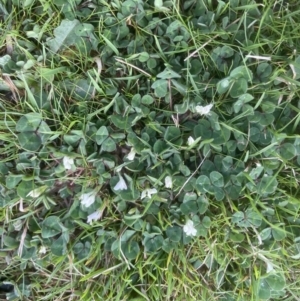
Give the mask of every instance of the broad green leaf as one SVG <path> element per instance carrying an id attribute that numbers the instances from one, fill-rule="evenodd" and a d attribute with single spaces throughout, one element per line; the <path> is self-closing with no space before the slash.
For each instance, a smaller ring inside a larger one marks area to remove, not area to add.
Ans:
<path id="1" fill-rule="evenodd" d="M 87 241 L 83 243 L 81 242 L 77 243 L 73 248 L 74 253 L 78 256 L 79 259 L 83 259 L 87 257 L 88 257 L 89 254 L 91 250 L 91 243 L 88 241 Z"/>
<path id="2" fill-rule="evenodd" d="M 28 181 L 26 181 L 24 180 L 25 176 L 17 188 L 17 192 L 19 196 L 20 197 L 24 199 L 28 199 L 28 194 L 33 190 L 36 188 L 33 181 L 32 180 Z"/>
<path id="3" fill-rule="evenodd" d="M 256 72 L 257 75 L 260 80 L 268 79 L 270 76 L 272 72 L 272 68 L 270 64 L 265 62 L 258 64 L 258 66 Z"/>
<path id="4" fill-rule="evenodd" d="M 52 83 L 55 75 L 60 74 L 66 71 L 67 71 L 67 67 L 60 67 L 52 69 L 53 68 L 49 68 L 38 66 L 37 65 L 37 70 L 42 78 L 46 80 L 47 82 Z"/>
<path id="5" fill-rule="evenodd" d="M 272 290 L 277 291 L 284 289 L 286 283 L 283 275 L 278 273 L 279 274 L 275 274 L 269 274 L 268 276 L 264 277 L 260 280 L 260 286 L 264 286 L 268 287 Z"/>
<path id="6" fill-rule="evenodd" d="M 174 39 L 179 36 L 181 36 L 184 41 L 188 41 L 190 38 L 190 34 L 186 27 L 183 23 L 178 20 L 176 20 L 169 24 L 169 25 L 167 29 L 166 34 L 171 37 L 170 38 Z"/>
<path id="7" fill-rule="evenodd" d="M 183 214 L 187 215 L 192 213 L 196 213 L 198 209 L 198 206 L 196 201 L 195 200 L 192 200 L 184 202 L 180 205 L 180 209 Z"/>
<path id="8" fill-rule="evenodd" d="M 27 260 L 32 259 L 36 254 L 37 248 L 35 247 L 25 247 L 27 246 L 23 247 L 21 258 Z"/>
<path id="9" fill-rule="evenodd" d="M 21 180 L 22 180 L 23 176 L 21 173 L 21 175 L 9 174 L 10 175 L 6 176 L 6 186 L 8 189 L 12 189 L 16 187 Z"/>
<path id="10" fill-rule="evenodd" d="M 211 224 L 211 220 L 208 216 L 204 216 L 202 220 L 202 224 L 206 229 L 210 228 Z"/>
<path id="11" fill-rule="evenodd" d="M 232 217 L 232 222 L 233 224 L 237 224 L 241 222 L 245 217 L 244 213 L 240 211 L 239 211 L 235 213 L 234 213 Z"/>
<path id="12" fill-rule="evenodd" d="M 121 237 L 121 241 L 124 242 L 126 242 L 130 240 L 130 238 L 131 238 L 135 235 L 136 231 L 134 230 L 128 230 L 124 231 L 124 232 Z"/>
<path id="13" fill-rule="evenodd" d="M 280 156 L 286 160 L 290 160 L 294 157 L 296 156 L 296 150 L 293 144 L 291 143 L 283 143 L 279 148 L 279 152 Z"/>
<path id="14" fill-rule="evenodd" d="M 181 76 L 177 73 L 174 71 L 170 69 L 165 69 L 164 71 L 156 75 L 157 78 L 165 79 L 180 78 Z"/>
<path id="15" fill-rule="evenodd" d="M 180 145 L 182 144 L 182 140 L 181 137 L 182 133 L 181 133 L 180 129 L 174 126 L 169 126 L 166 131 L 164 137 L 165 140 L 171 142 L 173 144 Z"/>
<path id="16" fill-rule="evenodd" d="M 77 20 L 75 19 L 71 21 L 69 20 L 62 20 L 61 24 L 55 29 L 54 30 L 54 38 L 46 42 L 46 43 L 53 52 L 56 53 L 60 50 L 62 50 L 67 47 L 75 44 L 78 37 L 75 33 L 75 29 L 78 24 L 80 24 L 81 23 Z"/>
<path id="17" fill-rule="evenodd" d="M 227 171 L 231 169 L 232 167 L 233 169 L 233 158 L 231 156 L 227 156 L 223 158 L 222 161 L 222 170 Z"/>
<path id="18" fill-rule="evenodd" d="M 126 17 L 132 14 L 136 13 L 136 12 L 138 8 L 138 2 L 136 1 L 130 0 L 126 0 L 126 1 L 122 3 L 122 14 L 126 16 Z M 140 12 L 142 12 L 141 10 Z"/>
<path id="19" fill-rule="evenodd" d="M 126 135 L 123 133 L 112 133 L 110 134 L 111 138 L 113 138 L 116 142 L 123 141 L 121 140 L 125 139 Z"/>
<path id="20" fill-rule="evenodd" d="M 16 239 L 12 237 L 7 235 L 3 235 L 2 238 L 3 238 L 3 242 L 4 244 L 7 248 L 12 250 L 17 248 L 18 246 L 19 248 L 19 243 Z"/>
<path id="21" fill-rule="evenodd" d="M 7 54 L 5 55 L 0 57 L 0 66 L 4 67 L 11 59 L 11 56 Z"/>
<path id="22" fill-rule="evenodd" d="M 154 94 L 155 92 L 156 97 L 165 97 L 167 95 L 168 91 L 168 84 L 167 80 L 162 79 L 158 79 L 160 80 L 156 80 L 152 85 L 151 88 L 154 89 Z"/>
<path id="23" fill-rule="evenodd" d="M 231 86 L 230 93 L 231 97 L 235 98 L 240 96 L 241 95 L 246 93 L 248 88 L 247 80 L 244 78 L 238 78 L 238 79 L 234 81 L 233 85 Z"/>
<path id="24" fill-rule="evenodd" d="M 233 242 L 240 243 L 245 239 L 245 235 L 242 233 L 231 233 L 230 236 L 230 238 Z"/>
<path id="25" fill-rule="evenodd" d="M 267 176 L 263 176 L 261 180 L 257 186 L 258 190 L 259 193 L 263 195 L 265 194 L 269 194 L 274 193 L 277 187 L 278 183 L 275 177 Z"/>
<path id="26" fill-rule="evenodd" d="M 187 94 L 187 86 L 176 80 L 175 79 L 171 79 L 172 87 L 174 89 L 180 93 L 181 95 L 186 96 Z"/>
<path id="27" fill-rule="evenodd" d="M 126 241 L 121 243 L 121 247 L 124 254 L 127 259 L 131 260 L 135 259 L 138 255 L 140 251 L 140 248 L 138 242 L 134 241 Z"/>
<path id="28" fill-rule="evenodd" d="M 150 69 L 154 69 L 157 65 L 157 60 L 154 58 L 150 58 L 147 62 L 147 67 Z"/>
<path id="29" fill-rule="evenodd" d="M 150 57 L 150 55 L 146 52 L 142 52 L 139 56 L 139 61 L 142 62 L 146 62 Z"/>
<path id="30" fill-rule="evenodd" d="M 169 253 L 178 246 L 178 243 L 170 240 L 169 238 L 168 238 L 164 240 L 162 248 L 166 253 Z"/>
<path id="31" fill-rule="evenodd" d="M 134 115 L 126 116 L 122 117 L 124 116 L 117 115 L 114 115 L 110 116 L 110 118 L 113 123 L 117 128 L 125 130 L 125 129 L 129 129 L 131 126 L 131 124 L 135 117 Z"/>
<path id="32" fill-rule="evenodd" d="M 245 94 L 244 94 L 240 96 L 239 96 L 238 100 L 234 103 L 233 108 L 235 113 L 239 113 L 240 111 L 245 105 L 247 103 L 254 99 L 255 98 L 251 95 L 247 93 Z"/>
<path id="33" fill-rule="evenodd" d="M 209 204 L 209 203 L 206 197 L 202 195 L 197 199 L 198 209 L 199 214 L 203 214 L 207 211 Z"/>
<path id="34" fill-rule="evenodd" d="M 280 291 L 284 289 L 285 285 L 285 279 L 283 275 L 281 274 L 277 274 L 273 273 L 271 274 L 266 275 L 268 276 L 261 277 L 258 281 L 258 295 L 260 299 L 269 299 L 271 296 L 272 291 Z"/>
<path id="35" fill-rule="evenodd" d="M 20 118 L 16 125 L 16 131 L 19 132 L 31 132 L 36 131 L 39 127 L 41 123 L 42 119 L 42 117 L 40 114 L 36 113 L 28 113 Z"/>
<path id="36" fill-rule="evenodd" d="M 272 124 L 275 119 L 274 115 L 273 114 L 261 113 L 260 112 L 260 117 L 259 124 L 263 126 L 267 126 Z M 253 113 L 255 114 L 258 112 Z"/>
<path id="37" fill-rule="evenodd" d="M 228 58 L 233 56 L 234 54 L 234 50 L 230 47 L 226 45 L 222 47 L 221 50 L 221 56 L 224 58 Z"/>
<path id="38" fill-rule="evenodd" d="M 34 132 L 22 132 L 17 135 L 20 145 L 22 148 L 28 151 L 33 151 L 33 152 L 38 150 L 42 144 L 41 137 Z"/>
<path id="39" fill-rule="evenodd" d="M 253 142 L 258 142 L 260 139 L 261 133 L 260 129 L 254 126 L 253 125 L 250 129 L 250 140 Z"/>
<path id="40" fill-rule="evenodd" d="M 286 236 L 286 231 L 280 228 L 277 227 L 275 228 L 276 227 L 272 228 L 272 233 L 273 237 L 276 241 L 280 241 L 283 240 Z"/>
<path id="41" fill-rule="evenodd" d="M 153 237 L 146 236 L 143 241 L 143 244 L 146 250 L 146 252 L 152 253 L 153 252 L 157 252 L 163 245 L 164 240 L 162 236 L 163 235 L 157 235 Z"/>
<path id="42" fill-rule="evenodd" d="M 46 218 L 45 219 L 42 223 L 42 237 L 45 238 L 49 238 L 55 236 L 60 233 L 62 232 L 62 230 L 59 223 L 60 223 L 60 221 L 59 217 L 55 216 L 50 216 Z"/>
<path id="43" fill-rule="evenodd" d="M 92 24 L 88 23 L 81 23 L 83 24 L 78 24 L 75 28 L 75 34 L 79 35 L 77 36 L 83 36 L 88 34 L 86 33 L 92 33 L 94 30 L 94 26 Z"/>
<path id="44" fill-rule="evenodd" d="M 195 184 L 196 184 L 196 187 L 200 192 L 205 193 L 207 192 L 211 194 L 214 194 L 214 187 L 211 182 L 209 178 L 205 175 L 202 175 L 198 177 Z"/>
<path id="45" fill-rule="evenodd" d="M 182 227 L 176 226 L 170 226 L 166 229 L 166 233 L 167 237 L 171 240 L 169 241 L 179 242 L 181 240 L 182 234 Z"/>
<path id="46" fill-rule="evenodd" d="M 101 126 L 96 133 L 96 141 L 98 145 L 101 145 L 109 135 L 109 133 L 106 127 L 105 126 Z"/>
<path id="47" fill-rule="evenodd" d="M 271 235 L 272 231 L 273 230 L 269 227 L 264 229 L 260 232 L 260 236 L 263 241 L 269 239 Z"/>
<path id="48" fill-rule="evenodd" d="M 51 251 L 54 255 L 58 256 L 62 256 L 62 255 L 66 254 L 67 248 L 66 243 L 63 237 L 64 236 L 61 236 L 53 242 L 51 246 Z"/>
<path id="49" fill-rule="evenodd" d="M 78 143 L 82 138 L 82 136 L 77 134 L 78 133 L 75 133 L 71 131 L 70 134 L 67 134 L 63 136 L 64 142 L 71 146 L 74 146 L 78 144 Z"/>
<path id="50" fill-rule="evenodd" d="M 163 7 L 163 0 L 154 0 L 154 4 L 155 8 L 159 8 Z"/>
<path id="51" fill-rule="evenodd" d="M 200 120 L 198 125 L 195 126 L 193 131 L 195 137 L 201 137 L 201 140 L 204 141 L 209 139 L 213 137 L 214 132 L 209 121 L 207 120 L 201 119 L 203 120 Z"/>
<path id="52" fill-rule="evenodd" d="M 52 132 L 47 123 L 43 121 L 42 121 L 38 129 L 38 133 L 40 137 L 43 144 L 45 144 L 50 137 L 51 137 Z"/>
<path id="53" fill-rule="evenodd" d="M 216 187 L 214 187 L 214 194 L 213 194 L 216 200 L 219 201 L 223 200 L 225 196 L 225 194 L 222 188 Z"/>
<path id="54" fill-rule="evenodd" d="M 247 228 L 248 227 L 258 227 L 261 225 L 262 221 L 262 217 L 256 212 L 250 209 L 247 209 L 246 212 L 241 212 L 239 211 L 232 215 L 232 222 L 233 224 L 237 224 L 238 226 Z"/>
<path id="55" fill-rule="evenodd" d="M 258 166 L 254 168 L 253 168 L 250 173 L 249 176 L 254 180 L 258 179 L 264 169 L 264 167 L 262 166 Z"/>
<path id="56" fill-rule="evenodd" d="M 249 222 L 252 226 L 257 227 L 259 227 L 260 226 L 262 222 L 262 218 L 261 215 L 256 212 L 251 210 L 247 210 L 246 213 L 247 222 Z"/>
<path id="57" fill-rule="evenodd" d="M 271 289 L 268 284 L 263 280 L 265 279 L 259 279 L 258 282 L 257 286 L 258 292 L 258 296 L 260 300 L 268 300 L 271 296 Z"/>
<path id="58" fill-rule="evenodd" d="M 224 94 L 229 90 L 230 86 L 232 83 L 229 78 L 226 78 L 218 82 L 217 87 L 217 92 L 220 94 Z"/>
<path id="59" fill-rule="evenodd" d="M 153 103 L 154 102 L 154 98 L 153 100 L 152 96 L 148 95 L 144 95 L 141 100 L 142 103 L 146 105 L 149 105 Z"/>
<path id="60" fill-rule="evenodd" d="M 232 78 L 236 79 L 240 79 L 242 78 L 246 80 L 246 82 L 251 81 L 253 77 L 252 71 L 245 66 L 240 66 L 231 71 L 230 76 Z"/>
<path id="61" fill-rule="evenodd" d="M 23 8 L 27 8 L 27 9 L 33 4 L 35 0 L 24 0 L 23 3 Z"/>
<path id="62" fill-rule="evenodd" d="M 211 182 L 214 186 L 221 187 L 225 186 L 224 185 L 224 179 L 222 174 L 216 171 L 212 171 L 210 174 L 210 178 Z"/>
<path id="63" fill-rule="evenodd" d="M 101 151 L 106 152 L 112 152 L 116 150 L 117 148 L 116 142 L 110 137 L 109 137 L 102 143 L 101 147 Z"/>

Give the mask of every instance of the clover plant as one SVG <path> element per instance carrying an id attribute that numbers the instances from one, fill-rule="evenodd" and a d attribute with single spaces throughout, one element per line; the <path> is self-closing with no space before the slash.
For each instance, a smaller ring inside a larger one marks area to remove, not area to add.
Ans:
<path id="1" fill-rule="evenodd" d="M 299 28 L 299 5 L 295 2 L 242 0 L 218 1 L 195 0 L 181 1 L 143 0 L 84 1 L 76 0 L 60 1 L 12 0 L 0 4 L 1 49 L 0 54 L 1 155 L 0 166 L 1 257 L 0 266 L 14 284 L 14 291 L 7 294 L 8 300 L 42 299 L 60 300 L 68 298 L 74 300 L 189 300 L 216 300 L 281 300 L 287 296 L 300 296 L 295 286 L 299 255 L 299 189 L 298 180 L 300 160 L 298 81 L 300 72 L 299 40 L 296 33 Z M 48 286 L 60 287 L 62 279 L 70 279 L 70 285 L 63 291 L 51 292 L 47 297 L 35 275 L 50 277 L 42 280 Z"/>

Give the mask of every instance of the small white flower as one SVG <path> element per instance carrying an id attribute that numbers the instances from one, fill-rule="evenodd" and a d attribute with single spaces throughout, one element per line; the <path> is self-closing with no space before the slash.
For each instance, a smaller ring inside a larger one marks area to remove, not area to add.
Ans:
<path id="1" fill-rule="evenodd" d="M 80 196 L 81 204 L 85 206 L 86 207 L 88 207 L 92 205 L 95 201 L 96 196 L 94 192 L 93 191 L 88 193 L 83 194 Z"/>
<path id="2" fill-rule="evenodd" d="M 151 195 L 157 193 L 157 190 L 154 188 L 150 189 L 146 189 L 142 191 L 141 198 L 142 199 L 146 197 L 152 198 L 151 197 Z"/>
<path id="3" fill-rule="evenodd" d="M 183 230 L 186 234 L 188 236 L 195 236 L 197 235 L 197 231 L 192 220 L 188 220 L 185 225 L 184 224 Z"/>
<path id="4" fill-rule="evenodd" d="M 114 186 L 114 190 L 118 191 L 121 190 L 125 190 L 127 189 L 127 185 L 125 181 L 122 176 L 119 175 L 119 182 Z"/>
<path id="5" fill-rule="evenodd" d="M 39 188 L 37 188 L 31 191 L 27 194 L 27 198 L 29 196 L 33 198 L 36 198 L 40 196 L 41 194 L 41 192 Z"/>
<path id="6" fill-rule="evenodd" d="M 121 166 L 116 167 L 116 172 L 119 173 L 122 171 L 123 165 L 119 165 Z"/>
<path id="7" fill-rule="evenodd" d="M 66 155 L 63 159 L 63 164 L 65 169 L 67 170 L 71 170 L 73 165 L 74 165 L 74 159 L 67 156 Z"/>
<path id="8" fill-rule="evenodd" d="M 267 267 L 267 269 L 266 273 L 270 273 L 270 272 L 274 271 L 274 267 L 271 261 L 266 261 Z"/>
<path id="9" fill-rule="evenodd" d="M 45 246 L 41 246 L 41 248 L 39 250 L 39 254 L 46 254 L 46 247 Z"/>
<path id="10" fill-rule="evenodd" d="M 213 106 L 213 104 L 209 104 L 209 105 L 202 107 L 204 106 L 196 106 L 195 108 L 197 113 L 199 113 L 201 115 L 208 115 L 210 111 Z"/>
<path id="11" fill-rule="evenodd" d="M 136 153 L 136 152 L 133 147 L 132 147 L 130 151 L 127 156 L 127 159 L 131 161 L 134 160 Z"/>
<path id="12" fill-rule="evenodd" d="M 196 141 L 192 138 L 194 137 L 189 136 L 191 137 L 189 137 L 187 142 L 188 146 L 190 146 Z"/>
<path id="13" fill-rule="evenodd" d="M 172 186 L 172 178 L 170 176 L 166 176 L 165 181 L 165 187 L 168 188 L 172 188 L 173 184 Z"/>
<path id="14" fill-rule="evenodd" d="M 87 223 L 92 224 L 92 222 L 97 220 L 101 218 L 101 212 L 98 210 L 93 213 L 89 215 L 88 216 Z"/>

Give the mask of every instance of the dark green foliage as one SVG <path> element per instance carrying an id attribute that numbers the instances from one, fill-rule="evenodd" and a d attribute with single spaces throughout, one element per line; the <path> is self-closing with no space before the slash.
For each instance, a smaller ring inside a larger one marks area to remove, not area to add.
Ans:
<path id="1" fill-rule="evenodd" d="M 0 54 L 0 95 L 11 92 L 11 99 L 0 96 L 1 113 L 0 134 L 2 151 L 0 164 L 1 256 L 14 258 L 24 273 L 37 266 L 40 270 L 47 269 L 52 261 L 60 264 L 69 261 L 76 267 L 86 261 L 78 273 L 88 284 L 83 297 L 91 296 L 89 281 L 99 276 L 103 277 L 124 264 L 128 269 L 126 290 L 109 295 L 104 287 L 100 298 L 129 300 L 137 290 L 128 279 L 137 281 L 131 270 L 142 274 L 145 267 L 150 270 L 153 283 L 159 277 L 146 260 L 149 256 L 170 264 L 170 258 L 192 246 L 185 264 L 197 275 L 198 267 L 214 298 L 222 300 L 249 300 L 255 296 L 263 300 L 278 300 L 288 293 L 291 280 L 282 266 L 285 260 L 299 259 L 298 181 L 300 160 L 299 119 L 299 89 L 300 67 L 297 4 L 280 1 L 233 0 L 227 1 L 190 0 L 186 1 L 138 0 L 103 1 L 59 0 L 52 1 L 14 0 L 0 4 L 2 46 Z M 23 287 L 10 293 L 10 300 L 27 297 L 36 290 L 23 282 Z M 139 297 L 145 296 L 148 287 L 142 284 Z M 153 295 L 146 300 L 160 300 Z M 195 259 L 198 253 L 207 255 Z M 167 288 L 168 301 L 172 295 Z M 168 279 L 162 286 L 169 287 Z"/>

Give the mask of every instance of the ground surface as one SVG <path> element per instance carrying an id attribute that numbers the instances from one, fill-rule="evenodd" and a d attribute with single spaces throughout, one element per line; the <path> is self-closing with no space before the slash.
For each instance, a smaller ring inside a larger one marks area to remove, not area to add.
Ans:
<path id="1" fill-rule="evenodd" d="M 220 1 L 200 0 L 178 1 L 104 0 L 82 1 L 13 0 L 0 2 L 0 235 L 0 265 L 1 281 L 14 287 L 7 295 L 8 300 L 174 300 L 178 301 L 197 300 L 247 301 L 252 300 L 300 300 L 299 283 L 300 233 L 299 202 L 300 130 L 299 80 L 300 76 L 300 5 L 298 1 L 242 0 Z"/>

